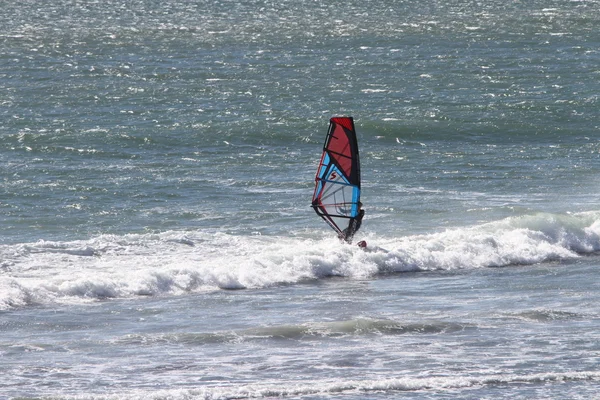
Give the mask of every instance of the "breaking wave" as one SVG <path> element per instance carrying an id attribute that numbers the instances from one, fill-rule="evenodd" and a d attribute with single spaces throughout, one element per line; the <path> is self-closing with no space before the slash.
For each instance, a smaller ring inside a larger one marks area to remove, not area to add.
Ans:
<path id="1" fill-rule="evenodd" d="M 236 236 L 223 233 L 191 232 L 170 232 L 140 235 L 104 235 L 86 241 L 54 242 L 41 241 L 34 243 L 0 246 L 0 311 L 25 306 L 58 303 L 81 303 L 106 299 L 145 296 L 171 296 L 194 292 L 270 287 L 283 284 L 292 284 L 335 276 L 359 279 L 365 279 L 387 273 L 484 268 L 534 264 L 543 262 L 571 260 L 600 251 L 600 211 L 575 214 L 538 214 L 511 218 L 471 227 L 453 229 L 431 234 L 392 238 L 367 233 L 368 251 L 340 243 L 326 234 L 326 238 L 303 235 L 282 237 L 268 236 Z"/>

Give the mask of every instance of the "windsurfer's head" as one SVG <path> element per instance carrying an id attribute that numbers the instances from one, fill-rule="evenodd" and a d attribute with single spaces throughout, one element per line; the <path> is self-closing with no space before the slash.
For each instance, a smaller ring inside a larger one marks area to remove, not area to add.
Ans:
<path id="1" fill-rule="evenodd" d="M 367 242 L 363 240 L 364 241 L 360 241 L 356 244 L 361 248 L 366 248 L 367 246 Z"/>

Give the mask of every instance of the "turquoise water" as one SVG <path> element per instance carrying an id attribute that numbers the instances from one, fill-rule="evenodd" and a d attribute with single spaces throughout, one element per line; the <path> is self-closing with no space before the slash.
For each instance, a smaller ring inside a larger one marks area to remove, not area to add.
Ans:
<path id="1" fill-rule="evenodd" d="M 600 5 L 597 1 L 453 2 L 334 1 L 329 3 L 249 1 L 109 1 L 100 2 L 34 1 L 5 4 L 0 12 L 0 168 L 2 172 L 0 255 L 0 398 L 212 399 L 217 398 L 589 398 L 597 395 L 599 322 L 596 275 L 600 242 L 598 107 L 600 87 Z M 365 220 L 356 239 L 369 242 L 369 252 L 342 244 L 310 207 L 315 173 L 330 116 L 353 115 L 361 153 Z"/>

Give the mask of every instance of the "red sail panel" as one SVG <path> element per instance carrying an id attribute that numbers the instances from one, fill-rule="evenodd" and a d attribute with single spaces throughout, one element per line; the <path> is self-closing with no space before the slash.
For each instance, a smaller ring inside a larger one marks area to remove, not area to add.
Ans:
<path id="1" fill-rule="evenodd" d="M 330 119 L 330 127 L 324 150 L 332 157 L 333 161 L 346 177 L 351 184 L 360 186 L 360 171 L 358 155 L 358 149 L 354 124 L 352 117 L 334 117 Z"/>
<path id="2" fill-rule="evenodd" d="M 349 139 L 343 126 L 342 125 L 334 124 L 333 130 L 330 141 L 327 147 L 327 149 L 332 157 L 335 161 L 346 177 L 350 177 L 352 169 L 352 157 Z"/>
<path id="3" fill-rule="evenodd" d="M 351 131 L 354 131 L 353 121 L 352 117 L 334 117 L 330 119 L 330 122 L 340 125 Z"/>

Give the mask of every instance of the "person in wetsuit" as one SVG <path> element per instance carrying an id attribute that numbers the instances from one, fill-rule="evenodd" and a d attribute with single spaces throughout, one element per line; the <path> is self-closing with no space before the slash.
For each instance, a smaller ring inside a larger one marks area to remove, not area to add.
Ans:
<path id="1" fill-rule="evenodd" d="M 341 240 L 344 240 L 350 244 L 354 235 L 360 228 L 365 212 L 362 208 L 362 203 L 358 203 L 359 211 L 356 217 L 350 219 L 347 229 L 346 227 L 339 236 Z"/>

